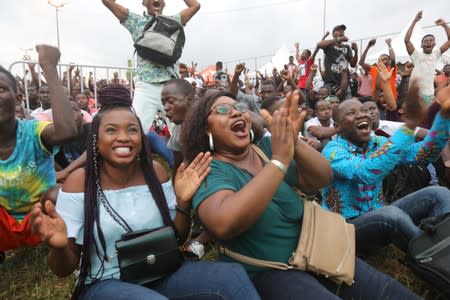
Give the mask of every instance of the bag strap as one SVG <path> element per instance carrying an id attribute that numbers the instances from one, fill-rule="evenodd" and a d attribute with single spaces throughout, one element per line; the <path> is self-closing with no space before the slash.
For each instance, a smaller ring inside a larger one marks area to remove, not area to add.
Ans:
<path id="1" fill-rule="evenodd" d="M 446 220 L 448 218 L 450 218 L 450 212 L 439 215 L 440 216 L 431 217 L 424 219 L 420 222 L 419 228 L 429 234 L 433 234 L 437 231 L 437 227 L 439 227 L 439 224 Z"/>
<path id="2" fill-rule="evenodd" d="M 236 260 L 249 265 L 252 265 L 265 268 L 271 268 L 281 270 L 287 270 L 294 269 L 294 267 L 284 263 L 272 261 L 257 259 L 235 252 L 223 246 L 219 246 L 219 251 L 223 254 L 228 256 Z"/>
<path id="3" fill-rule="evenodd" d="M 104 207 L 106 211 L 117 224 L 119 225 L 128 233 L 132 232 L 131 228 L 128 224 L 117 212 L 110 204 L 103 192 L 103 191 L 100 185 L 98 183 L 97 188 L 98 189 L 97 196 L 98 198 Z"/>
<path id="4" fill-rule="evenodd" d="M 251 145 L 254 150 L 263 161 L 267 163 L 269 162 L 269 158 L 267 156 L 263 151 L 263 150 L 256 145 L 252 143 Z"/>

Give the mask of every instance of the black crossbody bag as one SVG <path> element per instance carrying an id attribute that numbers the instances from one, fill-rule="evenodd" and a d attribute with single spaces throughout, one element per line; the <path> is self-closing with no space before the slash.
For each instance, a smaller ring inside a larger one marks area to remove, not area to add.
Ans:
<path id="1" fill-rule="evenodd" d="M 417 237 L 410 241 L 408 249 L 408 256 L 407 263 L 414 271 L 433 286 L 440 290 L 445 296 L 450 298 L 450 213 L 446 213 L 439 216 L 427 218 L 422 220 L 420 226 L 422 233 Z"/>
<path id="2" fill-rule="evenodd" d="M 133 231 L 123 218 L 112 208 L 101 189 L 99 189 L 98 198 L 105 208 L 107 212 L 126 232 L 115 243 L 118 259 L 120 271 L 120 279 L 124 281 L 145 286 L 146 285 L 174 273 L 182 264 L 184 260 L 179 249 L 178 239 L 172 226 L 168 225 L 154 229 L 146 229 L 137 231 Z"/>

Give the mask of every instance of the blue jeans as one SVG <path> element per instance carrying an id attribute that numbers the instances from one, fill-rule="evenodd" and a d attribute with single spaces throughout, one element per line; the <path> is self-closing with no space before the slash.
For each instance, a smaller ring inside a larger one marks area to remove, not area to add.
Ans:
<path id="1" fill-rule="evenodd" d="M 354 285 L 350 286 L 344 284 L 340 286 L 325 277 L 318 276 L 311 273 L 299 271 L 285 271 L 273 270 L 260 272 L 253 278 L 253 282 L 261 298 L 265 300 L 298 299 L 311 299 L 315 300 L 328 299 L 362 299 L 366 300 L 375 299 L 422 299 L 411 291 L 389 276 L 375 269 L 356 257 Z"/>
<path id="2" fill-rule="evenodd" d="M 420 234 L 420 230 L 417 226 L 421 220 L 428 217 L 437 216 L 450 211 L 450 190 L 443 187 L 430 186 L 417 191 L 406 196 L 396 201 L 390 205 L 367 213 L 354 219 L 349 221 L 355 225 L 356 233 L 356 248 L 363 251 L 372 250 L 394 243 L 397 247 L 406 252 L 408 248 L 409 241 Z"/>
<path id="3" fill-rule="evenodd" d="M 168 148 L 163 138 L 162 138 L 156 133 L 150 130 L 147 134 L 152 152 L 157 154 L 166 159 L 171 169 L 173 169 L 174 165 L 174 160 L 172 151 Z"/>
<path id="4" fill-rule="evenodd" d="M 172 299 L 195 300 L 233 299 L 237 300 L 246 299 L 260 299 L 253 285 L 245 271 L 241 265 L 232 263 L 214 262 L 185 262 L 177 271 L 170 276 L 155 283 L 151 289 L 141 286 L 121 281 L 117 279 L 108 279 L 99 281 L 83 291 L 80 300 L 107 300 L 111 299 L 120 300 L 155 300 Z"/>

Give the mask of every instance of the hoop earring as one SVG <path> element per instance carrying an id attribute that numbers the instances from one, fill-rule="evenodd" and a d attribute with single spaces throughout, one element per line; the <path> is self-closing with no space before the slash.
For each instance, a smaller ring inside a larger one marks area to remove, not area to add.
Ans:
<path id="1" fill-rule="evenodd" d="M 209 137 L 209 145 L 210 151 L 214 151 L 214 144 L 212 135 L 210 132 Z"/>
<path id="2" fill-rule="evenodd" d="M 254 140 L 254 133 L 252 129 L 250 129 L 250 142 L 253 142 Z"/>

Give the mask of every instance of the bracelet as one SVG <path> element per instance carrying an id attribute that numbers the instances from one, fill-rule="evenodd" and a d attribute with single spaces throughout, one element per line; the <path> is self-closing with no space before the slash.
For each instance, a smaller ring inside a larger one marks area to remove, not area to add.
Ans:
<path id="1" fill-rule="evenodd" d="M 274 159 L 273 158 L 270 162 L 273 164 L 285 175 L 287 174 L 287 166 L 283 164 L 283 163 L 278 160 Z"/>
<path id="2" fill-rule="evenodd" d="M 189 217 L 191 216 L 190 211 L 190 209 L 188 209 L 181 207 L 177 205 L 176 204 L 175 209 L 176 211 Z"/>

